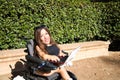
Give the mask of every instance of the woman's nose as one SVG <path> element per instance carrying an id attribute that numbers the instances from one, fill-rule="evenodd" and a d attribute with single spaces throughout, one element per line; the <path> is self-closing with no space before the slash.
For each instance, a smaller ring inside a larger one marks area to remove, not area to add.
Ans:
<path id="1" fill-rule="evenodd" d="M 44 36 L 44 39 L 48 38 L 46 37 L 48 36 Z"/>

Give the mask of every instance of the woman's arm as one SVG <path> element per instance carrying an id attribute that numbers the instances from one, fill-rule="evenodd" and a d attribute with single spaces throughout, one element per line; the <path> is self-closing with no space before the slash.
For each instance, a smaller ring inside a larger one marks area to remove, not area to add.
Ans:
<path id="1" fill-rule="evenodd" d="M 40 49 L 39 46 L 36 46 L 36 50 L 40 58 L 44 59 L 42 60 L 55 61 L 60 61 L 59 57 L 55 56 L 56 55 L 51 55 L 47 54 Z"/>

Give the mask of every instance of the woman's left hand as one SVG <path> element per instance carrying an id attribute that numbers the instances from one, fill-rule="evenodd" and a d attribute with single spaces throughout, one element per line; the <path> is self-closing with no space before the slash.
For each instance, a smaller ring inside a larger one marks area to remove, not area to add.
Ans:
<path id="1" fill-rule="evenodd" d="M 58 56 L 63 57 L 67 55 L 64 53 L 63 54 L 61 50 Z"/>

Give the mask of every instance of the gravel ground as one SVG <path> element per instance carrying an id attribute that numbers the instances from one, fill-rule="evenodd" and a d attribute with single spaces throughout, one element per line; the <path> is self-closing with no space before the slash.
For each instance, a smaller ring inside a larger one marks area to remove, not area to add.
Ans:
<path id="1" fill-rule="evenodd" d="M 91 58 L 77 61 L 73 62 L 74 65 L 72 67 L 68 67 L 69 70 L 71 71 L 77 76 L 78 80 L 120 80 L 120 52 L 110 52 L 110 55 L 108 56 L 99 57 L 95 58 Z"/>

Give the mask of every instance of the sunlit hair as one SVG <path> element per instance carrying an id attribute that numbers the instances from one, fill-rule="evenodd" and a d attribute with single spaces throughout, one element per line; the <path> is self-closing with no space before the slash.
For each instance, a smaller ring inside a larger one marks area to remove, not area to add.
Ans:
<path id="1" fill-rule="evenodd" d="M 38 45 L 40 49 L 46 53 L 48 52 L 45 50 L 45 45 L 42 41 L 40 36 L 41 34 L 41 30 L 43 29 L 47 31 L 50 37 L 50 44 L 55 45 L 57 46 L 56 42 L 52 39 L 50 32 L 47 27 L 48 26 L 43 25 L 36 27 L 34 29 L 34 37 L 36 45 Z"/>

